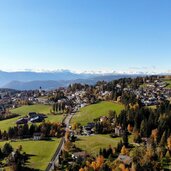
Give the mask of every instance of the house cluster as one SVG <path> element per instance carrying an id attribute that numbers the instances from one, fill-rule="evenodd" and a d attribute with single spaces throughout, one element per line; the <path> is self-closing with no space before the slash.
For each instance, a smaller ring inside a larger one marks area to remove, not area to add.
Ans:
<path id="1" fill-rule="evenodd" d="M 12 102 L 11 98 L 13 95 L 10 91 L 6 91 L 3 89 L 4 90 L 0 90 L 0 104 L 1 106 L 2 104 L 3 108 L 7 108 L 12 105 L 10 104 L 12 103 L 11 100 Z"/>
<path id="2" fill-rule="evenodd" d="M 82 91 L 71 92 L 67 93 L 67 98 L 70 100 L 74 103 L 74 111 L 72 112 L 75 112 L 79 110 L 79 109 L 88 105 L 88 99 L 86 97 L 86 93 L 84 90 Z"/>
<path id="3" fill-rule="evenodd" d="M 47 104 L 47 100 L 46 102 L 43 97 L 47 95 L 48 93 L 47 91 L 41 90 L 35 90 L 21 91 L 9 89 L 0 89 L 0 105 L 3 105 L 5 109 L 9 109 L 19 107 L 24 104 L 35 104 L 40 103 Z"/>
<path id="4" fill-rule="evenodd" d="M 89 123 L 87 123 L 87 125 L 82 127 L 81 135 L 89 135 L 94 134 L 95 130 L 94 131 L 95 123 L 91 122 Z"/>
<path id="5" fill-rule="evenodd" d="M 84 126 L 80 126 L 78 130 L 74 132 L 76 132 L 76 134 L 84 135 L 88 135 L 86 136 L 91 135 L 97 133 L 97 134 L 100 133 L 100 134 L 103 133 L 110 133 L 113 138 L 122 136 L 124 134 L 124 130 L 123 129 L 120 125 L 116 125 L 115 120 L 116 119 L 108 120 L 110 119 L 106 116 L 102 116 L 99 118 L 95 120 L 97 121 L 86 123 L 88 124 Z"/>
<path id="6" fill-rule="evenodd" d="M 99 91 L 98 94 L 98 99 L 103 100 L 107 99 L 107 97 L 111 96 L 111 92 L 109 91 Z"/>
<path id="7" fill-rule="evenodd" d="M 141 87 L 133 92 L 136 94 L 136 95 L 139 100 L 140 98 L 141 103 L 145 106 L 157 105 L 158 104 L 165 100 L 169 100 L 167 99 L 171 98 L 171 90 L 164 87 L 168 86 L 167 85 L 167 83 L 159 80 L 155 80 L 153 83 L 149 82 L 149 80 L 146 81 L 146 85 L 145 87 Z"/>
<path id="8" fill-rule="evenodd" d="M 40 101 L 39 103 L 40 98 L 46 96 L 47 92 L 43 90 L 39 91 L 41 90 L 31 90 L 27 91 L 21 91 L 15 94 L 14 98 L 13 96 L 12 99 L 13 103 L 17 102 L 16 103 L 16 104 L 21 103 L 28 103 L 32 104 L 41 103 Z"/>
<path id="9" fill-rule="evenodd" d="M 6 109 L 5 109 L 4 105 L 0 105 L 0 115 L 2 115 L 6 113 Z"/>
<path id="10" fill-rule="evenodd" d="M 29 111 L 28 116 L 24 117 L 21 118 L 16 121 L 16 124 L 25 124 L 29 122 L 30 120 L 31 123 L 35 123 L 44 121 L 45 118 L 47 118 L 47 115 L 34 112 L 30 112 Z"/>
<path id="11" fill-rule="evenodd" d="M 74 84 L 67 88 L 61 88 L 54 90 L 46 91 L 41 88 L 35 90 L 21 91 L 6 89 L 0 89 L 0 105 L 3 105 L 3 107 L 0 107 L 0 113 L 4 113 L 5 109 L 15 108 L 26 104 L 38 104 L 36 103 L 45 104 L 50 104 L 59 103 L 58 108 L 67 110 L 74 113 L 78 111 L 81 108 L 91 104 L 95 103 L 99 100 L 103 100 L 114 99 L 113 95 L 117 97 L 115 99 L 119 101 L 120 96 L 121 97 L 122 93 L 126 91 L 134 93 L 144 106 L 156 105 L 163 101 L 171 98 L 171 89 L 167 88 L 167 83 L 159 78 L 155 78 L 157 79 L 152 81 L 149 79 L 144 79 L 145 86 L 140 87 L 137 89 L 133 89 L 129 86 L 125 86 L 122 90 L 123 85 L 120 83 L 116 83 L 114 90 L 116 91 L 112 92 L 110 85 L 104 82 L 103 84 L 96 84 L 95 86 L 91 86 L 79 84 L 74 87 Z M 53 97 L 58 97 L 54 101 Z"/>

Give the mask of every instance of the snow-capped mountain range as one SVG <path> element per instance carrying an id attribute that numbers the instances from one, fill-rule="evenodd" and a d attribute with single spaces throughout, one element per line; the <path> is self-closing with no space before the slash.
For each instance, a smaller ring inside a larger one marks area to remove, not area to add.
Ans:
<path id="1" fill-rule="evenodd" d="M 27 70 L 23 71 L 16 71 L 10 72 L 0 71 L 0 87 L 3 88 L 24 89 L 35 89 L 41 86 L 46 89 L 50 89 L 55 88 L 62 86 L 66 86 L 70 84 L 71 83 L 78 82 L 82 83 L 93 84 L 97 82 L 97 81 L 104 80 L 108 81 L 120 78 L 127 77 L 134 77 L 144 75 L 156 75 L 158 74 L 163 75 L 161 74 L 166 75 L 171 74 L 171 71 L 163 72 L 148 72 L 150 71 L 143 72 L 134 70 L 126 71 L 94 71 L 76 72 L 68 70 L 55 70 L 51 71 L 43 70 L 38 70 L 34 71 L 30 70 Z"/>

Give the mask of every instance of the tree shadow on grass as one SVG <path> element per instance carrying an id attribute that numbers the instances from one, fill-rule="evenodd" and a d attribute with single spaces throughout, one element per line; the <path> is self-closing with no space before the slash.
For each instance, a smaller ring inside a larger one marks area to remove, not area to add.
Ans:
<path id="1" fill-rule="evenodd" d="M 30 154 L 26 154 L 25 158 L 25 166 L 21 166 L 23 167 L 18 170 L 23 171 L 41 171 L 38 169 L 30 168 L 26 166 L 28 164 L 30 164 L 30 161 L 29 161 L 31 157 L 33 157 L 37 155 Z"/>
<path id="2" fill-rule="evenodd" d="M 44 138 L 40 140 L 32 140 L 35 141 L 40 141 L 38 142 L 45 141 L 49 141 L 47 142 L 53 141 L 51 142 L 56 141 L 50 137 L 51 138 L 48 137 L 46 138 Z"/>
<path id="3" fill-rule="evenodd" d="M 78 138 L 74 141 L 83 141 L 83 139 L 79 138 Z"/>
<path id="4" fill-rule="evenodd" d="M 52 141 L 52 142 L 56 140 L 49 138 L 51 139 L 46 139 L 43 141 Z"/>
<path id="5" fill-rule="evenodd" d="M 30 154 L 26 154 L 25 159 L 25 164 L 29 164 L 30 163 L 29 159 L 30 161 L 30 158 L 35 156 L 37 155 Z"/>

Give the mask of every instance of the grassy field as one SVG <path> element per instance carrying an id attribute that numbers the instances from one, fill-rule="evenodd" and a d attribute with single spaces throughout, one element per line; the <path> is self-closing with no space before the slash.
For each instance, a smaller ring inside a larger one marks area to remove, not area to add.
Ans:
<path id="1" fill-rule="evenodd" d="M 80 136 L 78 141 L 75 142 L 76 146 L 77 147 L 81 148 L 83 150 L 87 151 L 88 153 L 94 155 L 92 156 L 96 156 L 99 152 L 100 148 L 108 148 L 110 144 L 112 147 L 116 147 L 118 143 L 119 142 L 121 142 L 119 141 L 123 139 L 119 137 L 117 138 L 111 138 L 110 135 L 101 135 L 97 134 L 99 135 L 85 136 Z M 129 137 L 129 141 L 131 144 L 132 140 L 132 136 Z"/>
<path id="2" fill-rule="evenodd" d="M 146 85 L 148 84 L 144 83 L 139 86 L 142 88 L 146 88 L 148 86 Z"/>
<path id="3" fill-rule="evenodd" d="M 167 88 L 171 88 L 171 80 L 168 80 L 164 82 L 166 82 L 170 85 L 167 86 Z"/>
<path id="4" fill-rule="evenodd" d="M 20 118 L 27 115 L 30 112 L 35 112 L 47 114 L 48 118 L 46 118 L 46 121 L 55 122 L 61 122 L 63 118 L 63 115 L 55 115 L 49 114 L 50 112 L 50 108 L 52 108 L 48 105 L 38 104 L 36 105 L 23 106 L 12 110 L 10 111 L 13 113 L 21 114 L 19 115 L 21 116 L 14 118 L 1 121 L 0 122 L 0 129 L 3 130 L 7 130 L 10 126 L 12 126 L 10 127 L 15 126 L 16 121 Z"/>
<path id="5" fill-rule="evenodd" d="M 23 116 L 28 114 L 30 112 L 37 112 L 46 114 L 50 113 L 50 106 L 48 105 L 39 104 L 35 105 L 27 105 L 14 109 L 10 111 L 13 113 L 18 113 Z"/>
<path id="6" fill-rule="evenodd" d="M 155 105 L 151 105 L 153 106 L 146 106 L 151 109 L 156 109 L 158 107 Z"/>
<path id="7" fill-rule="evenodd" d="M 80 124 L 85 125 L 89 122 L 90 122 L 94 121 L 92 120 L 101 116 L 105 116 L 108 115 L 109 110 L 115 110 L 118 114 L 122 109 L 123 111 L 124 107 L 123 105 L 118 103 L 109 102 L 103 101 L 105 102 L 102 102 L 88 106 L 85 107 L 80 109 L 80 110 L 81 111 L 76 113 L 71 121 L 71 123 L 77 122 L 75 123 L 82 123 Z"/>
<path id="8" fill-rule="evenodd" d="M 19 145 L 22 145 L 23 149 L 23 152 L 25 152 L 32 157 L 28 160 L 27 167 L 28 167 L 36 169 L 45 170 L 45 169 L 50 161 L 60 141 L 60 139 L 52 139 L 52 141 L 26 141 L 10 142 L 10 143 L 14 148 L 14 149 L 18 148 Z M 0 142 L 0 147 L 2 147 L 5 142 Z"/>

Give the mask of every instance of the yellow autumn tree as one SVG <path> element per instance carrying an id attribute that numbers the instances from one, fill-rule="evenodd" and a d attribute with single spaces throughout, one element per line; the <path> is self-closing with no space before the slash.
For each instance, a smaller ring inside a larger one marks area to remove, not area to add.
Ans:
<path id="1" fill-rule="evenodd" d="M 68 141 L 70 133 L 71 132 L 67 129 L 65 133 L 65 140 Z"/>
<path id="2" fill-rule="evenodd" d="M 150 160 L 150 159 L 154 154 L 154 149 L 150 146 L 149 146 L 146 151 L 145 156 L 145 158 Z"/>
<path id="3" fill-rule="evenodd" d="M 134 105 L 130 103 L 129 106 L 129 108 L 135 110 L 139 108 L 139 104 L 138 103 L 134 104 Z"/>
<path id="4" fill-rule="evenodd" d="M 124 170 L 126 169 L 124 164 L 122 162 L 119 166 L 119 167 L 122 171 L 126 171 Z"/>
<path id="5" fill-rule="evenodd" d="M 89 167 L 91 163 L 88 161 L 86 161 L 86 166 L 88 166 Z"/>
<path id="6" fill-rule="evenodd" d="M 171 156 L 169 151 L 167 150 L 165 157 L 168 158 L 170 158 Z"/>
<path id="7" fill-rule="evenodd" d="M 96 159 L 97 168 L 101 168 L 104 162 L 104 158 L 101 154 L 101 156 L 98 156 Z"/>
<path id="8" fill-rule="evenodd" d="M 77 123 L 73 123 L 72 126 L 72 130 L 76 130 L 78 125 Z"/>
<path id="9" fill-rule="evenodd" d="M 89 167 L 85 166 L 84 169 L 84 171 L 89 171 Z"/>
<path id="10" fill-rule="evenodd" d="M 91 166 L 95 171 L 97 168 L 97 164 L 94 160 L 91 164 Z"/>
<path id="11" fill-rule="evenodd" d="M 79 171 L 85 171 L 84 168 L 80 168 Z"/>
<path id="12" fill-rule="evenodd" d="M 169 138 L 168 136 L 167 142 L 167 146 L 170 151 L 171 149 L 171 135 Z"/>
<path id="13" fill-rule="evenodd" d="M 128 151 L 125 146 L 126 145 L 124 145 L 121 150 L 121 154 L 124 155 L 126 155 Z"/>
<path id="14" fill-rule="evenodd" d="M 157 129 L 153 129 L 151 134 L 151 138 L 155 139 L 153 140 L 156 141 L 157 140 L 158 132 L 158 130 Z"/>
<path id="15" fill-rule="evenodd" d="M 66 141 L 64 145 L 64 149 L 65 151 L 69 151 L 71 149 L 72 145 L 72 143 L 70 141 Z"/>

